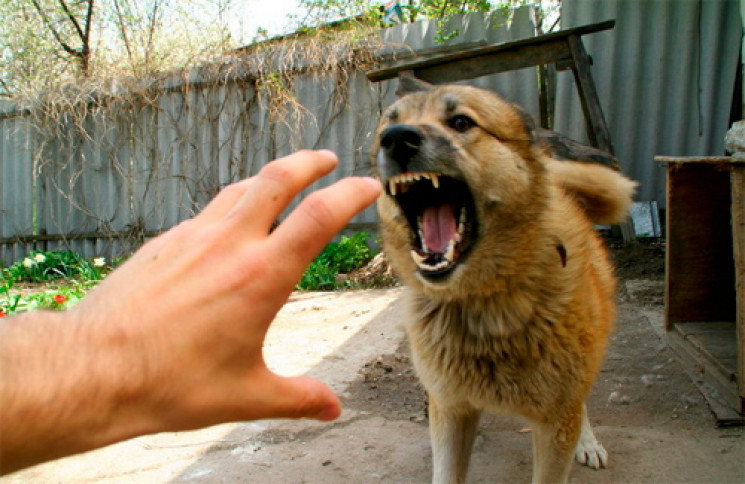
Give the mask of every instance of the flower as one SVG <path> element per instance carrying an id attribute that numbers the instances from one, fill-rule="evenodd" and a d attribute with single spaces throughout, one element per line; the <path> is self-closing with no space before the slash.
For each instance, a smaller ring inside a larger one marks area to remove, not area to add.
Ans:
<path id="1" fill-rule="evenodd" d="M 28 258 L 24 258 L 23 262 L 23 266 L 27 268 L 29 268 L 37 264 L 36 263 L 33 259 Z"/>
<path id="2" fill-rule="evenodd" d="M 46 259 L 46 257 L 45 255 L 41 253 L 38 253 L 34 256 L 34 260 L 39 263 L 43 263 Z"/>
<path id="3" fill-rule="evenodd" d="M 0 311 L 0 318 L 3 318 L 7 316 L 7 314 L 1 310 Z"/>
<path id="4" fill-rule="evenodd" d="M 93 266 L 96 267 L 103 267 L 105 264 L 105 257 L 99 257 L 93 259 Z"/>
<path id="5" fill-rule="evenodd" d="M 65 295 L 61 294 L 56 294 L 53 299 L 54 299 L 54 302 L 58 304 L 63 304 L 67 299 L 67 297 Z"/>

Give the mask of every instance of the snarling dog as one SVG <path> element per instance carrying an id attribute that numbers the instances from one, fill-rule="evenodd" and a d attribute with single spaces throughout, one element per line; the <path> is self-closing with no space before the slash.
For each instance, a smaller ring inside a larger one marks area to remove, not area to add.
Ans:
<path id="1" fill-rule="evenodd" d="M 533 483 L 567 482 L 573 455 L 580 462 L 596 468 L 607 465 L 607 452 L 594 436 L 586 412 L 585 400 L 599 370 L 615 317 L 615 280 L 605 247 L 592 224 L 618 222 L 625 217 L 636 184 L 610 168 L 601 165 L 551 159 L 547 145 L 536 139 L 530 118 L 519 109 L 491 92 L 467 86 L 435 86 L 409 82 L 417 92 L 406 94 L 383 113 L 372 152 L 375 168 L 385 188 L 378 202 L 384 251 L 397 274 L 406 283 L 406 329 L 417 373 L 428 393 L 434 483 L 464 482 L 481 411 L 522 415 L 531 422 L 533 441 Z"/>

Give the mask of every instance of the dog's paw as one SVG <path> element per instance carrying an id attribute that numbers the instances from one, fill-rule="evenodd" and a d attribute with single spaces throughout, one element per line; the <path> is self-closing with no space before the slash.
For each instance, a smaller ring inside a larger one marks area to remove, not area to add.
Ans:
<path id="1" fill-rule="evenodd" d="M 581 464 L 592 468 L 596 470 L 607 466 L 608 458 L 608 454 L 602 445 L 594 438 L 581 438 L 577 445 L 575 452 L 575 459 Z"/>

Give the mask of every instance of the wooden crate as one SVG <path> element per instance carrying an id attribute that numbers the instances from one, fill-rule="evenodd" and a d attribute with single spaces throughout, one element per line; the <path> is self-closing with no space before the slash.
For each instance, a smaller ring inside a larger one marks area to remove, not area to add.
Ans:
<path id="1" fill-rule="evenodd" d="M 745 161 L 729 157 L 660 157 L 654 159 L 667 165 L 667 231 L 665 321 L 669 343 L 706 397 L 720 424 L 745 424 Z"/>

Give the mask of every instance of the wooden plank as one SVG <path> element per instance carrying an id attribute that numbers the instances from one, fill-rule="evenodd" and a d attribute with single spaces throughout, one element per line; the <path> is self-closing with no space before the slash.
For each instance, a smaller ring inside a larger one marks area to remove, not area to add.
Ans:
<path id="1" fill-rule="evenodd" d="M 586 123 L 588 138 L 593 146 L 610 153 L 614 153 L 609 131 L 606 123 L 590 68 L 590 59 L 579 36 L 569 36 L 567 40 L 570 47 L 572 58 L 574 62 L 573 72 L 575 79 Z"/>
<path id="2" fill-rule="evenodd" d="M 704 396 L 717 421 L 719 426 L 740 425 L 745 425 L 745 415 L 737 410 L 737 397 L 734 383 L 727 381 L 716 366 L 712 365 L 709 359 L 704 357 L 685 336 L 682 332 L 673 330 L 668 332 L 666 338 L 669 346 L 676 354 L 685 371 Z"/>
<path id="3" fill-rule="evenodd" d="M 669 163 L 682 164 L 702 164 L 719 165 L 738 166 L 740 165 L 745 166 L 745 160 L 743 160 L 728 156 L 690 156 L 686 157 L 670 156 L 655 156 L 654 159 L 657 162 L 671 164 Z"/>
<path id="4" fill-rule="evenodd" d="M 732 223 L 733 252 L 735 264 L 736 294 L 736 337 L 738 353 L 737 368 L 738 393 L 740 398 L 740 412 L 745 413 L 745 165 L 736 167 L 731 174 Z"/>
<path id="5" fill-rule="evenodd" d="M 667 240 L 666 263 L 666 326 L 669 330 L 673 324 L 680 322 L 713 321 L 735 321 L 735 276 L 732 262 L 733 244 L 729 217 L 731 202 L 729 172 L 708 164 L 687 163 L 683 164 L 674 163 L 667 166 Z"/>
<path id="6" fill-rule="evenodd" d="M 734 322 L 706 322 L 677 323 L 674 330 L 679 333 L 721 374 L 723 383 L 729 385 L 736 381 L 736 368 L 737 348 L 735 334 L 736 328 Z"/>
<path id="7" fill-rule="evenodd" d="M 514 47 L 510 50 L 481 55 L 474 57 L 467 56 L 450 60 L 445 64 L 439 62 L 428 65 L 415 66 L 411 67 L 416 77 L 435 84 L 447 83 L 530 67 L 541 64 L 552 63 L 558 60 L 568 58 L 570 54 L 568 46 L 563 39 L 537 45 L 529 45 Z"/>
<path id="8" fill-rule="evenodd" d="M 450 52 L 438 55 L 437 53 L 425 59 L 395 63 L 380 69 L 368 72 L 367 76 L 370 81 L 377 82 L 396 77 L 400 71 L 411 70 L 416 72 L 420 71 L 424 72 L 428 69 L 438 65 L 485 57 L 495 60 L 499 55 L 522 49 L 523 54 L 538 55 L 533 53 L 539 51 L 541 46 L 546 45 L 566 45 L 566 38 L 572 35 L 579 36 L 613 28 L 615 24 L 615 19 L 603 22 L 562 30 L 552 33 L 509 42 L 504 42 L 457 52 Z M 555 59 L 547 62 L 554 62 L 561 59 L 571 58 L 568 51 L 564 53 L 559 53 Z M 521 67 L 528 67 L 535 64 L 524 65 L 524 62 Z M 538 45 L 539 49 L 531 49 Z M 493 71 L 487 73 L 493 73 L 502 71 Z M 421 79 L 427 79 L 418 75 Z"/>

